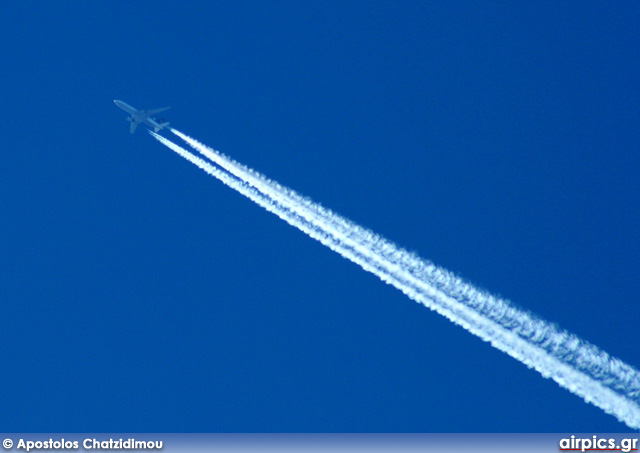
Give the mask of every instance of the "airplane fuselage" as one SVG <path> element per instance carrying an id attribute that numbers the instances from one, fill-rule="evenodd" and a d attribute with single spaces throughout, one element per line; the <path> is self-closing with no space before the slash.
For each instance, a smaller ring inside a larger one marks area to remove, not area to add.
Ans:
<path id="1" fill-rule="evenodd" d="M 114 103 L 119 107 L 128 113 L 135 117 L 139 114 L 139 111 L 125 102 L 118 100 L 114 100 Z"/>

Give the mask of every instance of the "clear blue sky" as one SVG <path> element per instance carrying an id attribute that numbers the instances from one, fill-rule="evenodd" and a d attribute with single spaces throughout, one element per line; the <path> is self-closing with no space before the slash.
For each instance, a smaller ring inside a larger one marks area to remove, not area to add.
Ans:
<path id="1" fill-rule="evenodd" d="M 165 116 L 174 126 L 480 286 L 570 330 L 639 368 L 640 277 L 640 127 L 640 5 L 636 2 L 199 2 L 146 2 L 5 2 L 0 9 L 0 129 L 3 145 L 0 154 L 0 296 L 2 305 L 0 402 L 2 426 L 6 432 L 286 431 L 565 432 L 626 431 L 626 426 L 413 301 L 209 177 L 149 137 L 141 127 L 132 137 L 114 98 L 141 108 L 173 107 Z"/>

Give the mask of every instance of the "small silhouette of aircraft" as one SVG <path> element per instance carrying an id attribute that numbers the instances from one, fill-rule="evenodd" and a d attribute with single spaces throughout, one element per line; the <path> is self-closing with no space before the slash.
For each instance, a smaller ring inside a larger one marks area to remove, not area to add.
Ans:
<path id="1" fill-rule="evenodd" d="M 119 100 L 114 100 L 114 103 L 119 107 L 131 115 L 131 116 L 126 119 L 131 123 L 130 128 L 130 133 L 133 134 L 137 128 L 138 124 L 143 123 L 153 127 L 155 132 L 157 132 L 169 125 L 169 122 L 163 122 L 163 120 L 157 121 L 150 116 L 167 110 L 171 107 L 169 107 L 151 110 L 138 110 L 124 102 Z"/>

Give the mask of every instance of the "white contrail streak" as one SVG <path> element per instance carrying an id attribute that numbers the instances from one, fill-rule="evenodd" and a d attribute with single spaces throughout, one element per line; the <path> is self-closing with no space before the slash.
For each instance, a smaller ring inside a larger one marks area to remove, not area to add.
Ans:
<path id="1" fill-rule="evenodd" d="M 475 288 L 451 273 L 432 264 L 298 194 L 237 163 L 178 131 L 172 129 L 173 133 L 182 138 L 195 149 L 228 172 L 220 170 L 159 135 L 152 133 L 154 137 L 180 155 L 281 218 L 400 290 L 411 298 L 448 318 L 494 346 L 538 371 L 545 377 L 550 377 L 564 387 L 616 417 L 632 428 L 640 429 L 640 373 L 630 366 L 579 338 L 529 313 L 519 310 L 507 302 Z"/>

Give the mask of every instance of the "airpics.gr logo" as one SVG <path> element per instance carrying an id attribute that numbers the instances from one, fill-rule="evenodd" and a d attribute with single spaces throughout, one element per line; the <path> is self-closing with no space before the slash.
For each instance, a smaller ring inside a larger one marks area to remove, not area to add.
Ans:
<path id="1" fill-rule="evenodd" d="M 621 439 L 619 445 L 614 438 L 599 438 L 595 435 L 590 438 L 578 438 L 573 435 L 569 438 L 561 439 L 559 443 L 559 451 L 582 451 L 582 452 L 590 450 L 609 451 L 615 451 L 628 452 L 637 450 L 637 443 L 638 439 L 628 438 Z"/>

